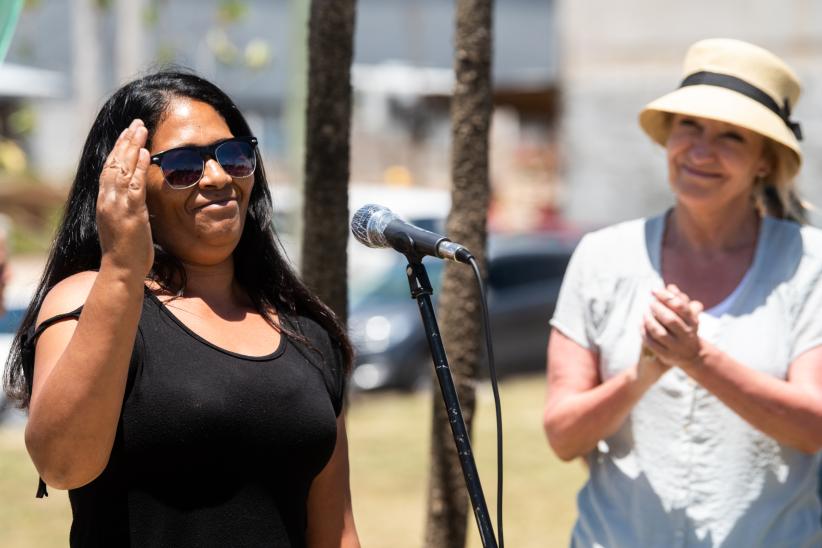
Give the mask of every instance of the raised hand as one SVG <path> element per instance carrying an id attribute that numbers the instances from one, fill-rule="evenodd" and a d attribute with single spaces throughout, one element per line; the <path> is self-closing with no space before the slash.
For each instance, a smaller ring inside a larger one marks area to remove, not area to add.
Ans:
<path id="1" fill-rule="evenodd" d="M 702 344 L 698 334 L 699 315 L 703 308 L 700 302 L 692 300 L 675 285 L 671 284 L 664 289 L 652 291 L 655 299 L 643 321 L 643 343 L 658 359 L 669 366 L 686 367 L 698 360 Z"/>
<path id="2" fill-rule="evenodd" d="M 108 264 L 143 280 L 153 265 L 154 253 L 148 211 L 146 205 L 146 178 L 150 157 L 146 148 L 147 130 L 141 120 L 137 119 L 121 133 L 108 157 L 100 174 L 96 216 L 102 254 L 102 266 Z"/>

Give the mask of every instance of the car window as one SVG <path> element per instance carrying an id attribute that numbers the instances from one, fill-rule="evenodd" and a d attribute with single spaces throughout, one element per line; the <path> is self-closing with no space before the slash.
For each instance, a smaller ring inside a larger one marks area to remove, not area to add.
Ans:
<path id="1" fill-rule="evenodd" d="M 411 296 L 405 268 L 407 264 L 405 261 L 398 261 L 397 265 L 387 270 L 375 286 L 370 288 L 362 295 L 352 295 L 352 304 L 368 306 L 401 300 L 410 300 Z M 435 295 L 440 291 L 444 262 L 439 260 L 425 260 L 424 264 Z"/>
<path id="2" fill-rule="evenodd" d="M 570 257 L 566 254 L 526 254 L 501 257 L 493 260 L 489 268 L 489 275 L 488 284 L 494 291 L 506 291 L 533 284 L 547 283 L 553 280 L 561 280 L 567 267 Z"/>

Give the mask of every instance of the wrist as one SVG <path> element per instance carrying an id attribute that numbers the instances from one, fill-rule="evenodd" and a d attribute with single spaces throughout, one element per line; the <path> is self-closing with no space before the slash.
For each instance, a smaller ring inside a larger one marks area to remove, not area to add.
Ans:
<path id="1" fill-rule="evenodd" d="M 684 372 L 691 372 L 703 368 L 710 357 L 716 350 L 714 346 L 700 338 L 697 350 L 691 358 L 679 361 L 677 364 Z"/>
<path id="2" fill-rule="evenodd" d="M 637 363 L 627 371 L 627 380 L 630 385 L 643 392 L 657 381 L 661 376 L 664 371 L 659 359 L 654 354 L 642 355 Z"/>
<path id="3" fill-rule="evenodd" d="M 146 276 L 131 266 L 125 265 L 104 255 L 101 260 L 98 278 L 103 278 L 107 284 L 121 284 L 126 288 L 142 290 Z"/>

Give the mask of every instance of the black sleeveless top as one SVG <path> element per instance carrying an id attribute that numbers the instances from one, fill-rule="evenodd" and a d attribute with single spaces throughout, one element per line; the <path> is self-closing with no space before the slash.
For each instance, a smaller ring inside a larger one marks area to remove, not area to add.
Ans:
<path id="1" fill-rule="evenodd" d="M 71 547 L 304 547 L 305 543 L 307 497 L 312 480 L 328 462 L 336 443 L 336 418 L 341 410 L 344 388 L 342 356 L 324 329 L 308 318 L 281 318 L 294 330 L 302 333 L 312 344 L 306 345 L 282 336 L 280 346 L 273 354 L 261 357 L 244 356 L 217 347 L 192 332 L 147 291 L 132 356 L 121 417 L 108 465 L 99 477 L 86 486 L 69 491 L 73 517 L 70 538 Z"/>

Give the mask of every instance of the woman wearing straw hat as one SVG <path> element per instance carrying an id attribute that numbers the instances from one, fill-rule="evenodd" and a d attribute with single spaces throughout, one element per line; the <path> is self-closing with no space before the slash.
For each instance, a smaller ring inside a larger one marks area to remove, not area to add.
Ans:
<path id="1" fill-rule="evenodd" d="M 791 183 L 801 163 L 800 128 L 789 115 L 800 93 L 797 77 L 781 60 L 761 48 L 736 40 L 712 39 L 695 43 L 686 55 L 684 79 L 677 90 L 649 104 L 640 114 L 640 125 L 653 140 L 665 147 L 674 206 L 662 215 L 616 225 L 585 236 L 571 260 L 554 317 L 548 355 L 548 389 L 543 421 L 552 448 L 563 460 L 585 457 L 591 476 L 578 496 L 579 518 L 573 532 L 572 545 L 619 547 L 671 546 L 822 547 L 821 509 L 816 490 L 822 427 L 822 232 L 803 225 L 804 211 Z"/>

